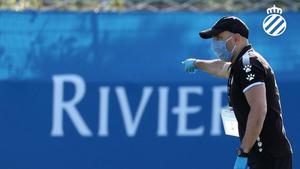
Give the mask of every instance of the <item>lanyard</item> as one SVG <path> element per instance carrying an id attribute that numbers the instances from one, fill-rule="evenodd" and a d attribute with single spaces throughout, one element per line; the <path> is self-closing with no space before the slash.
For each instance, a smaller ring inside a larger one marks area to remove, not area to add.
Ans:
<path id="1" fill-rule="evenodd" d="M 233 70 L 232 72 L 232 66 L 231 68 L 232 64 L 230 67 L 230 72 L 229 77 L 227 83 L 227 96 L 229 107 L 232 107 L 231 96 L 231 87 L 233 86 L 231 86 L 233 82 L 233 72 L 232 74 Z"/>

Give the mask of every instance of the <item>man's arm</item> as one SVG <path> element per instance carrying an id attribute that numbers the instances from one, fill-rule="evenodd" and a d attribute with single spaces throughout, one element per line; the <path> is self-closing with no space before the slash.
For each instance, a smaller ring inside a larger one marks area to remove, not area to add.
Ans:
<path id="1" fill-rule="evenodd" d="M 228 78 L 229 76 L 229 70 L 230 63 L 228 62 L 224 62 L 218 59 L 214 60 L 199 60 L 197 59 L 194 64 L 195 64 L 197 68 L 202 70 L 213 75 L 220 77 Z"/>
<path id="2" fill-rule="evenodd" d="M 264 121 L 267 113 L 267 109 L 266 90 L 264 82 L 263 84 L 258 85 L 253 87 L 247 91 L 245 93 L 246 98 L 248 103 L 250 107 L 250 111 L 248 117 L 247 123 L 246 130 L 244 137 L 241 144 L 241 147 L 245 153 L 249 153 L 251 149 L 255 143 L 263 127 Z"/>

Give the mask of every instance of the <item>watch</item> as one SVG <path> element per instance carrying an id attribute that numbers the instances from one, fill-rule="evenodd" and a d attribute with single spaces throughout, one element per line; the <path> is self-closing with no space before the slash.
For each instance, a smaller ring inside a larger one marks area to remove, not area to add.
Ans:
<path id="1" fill-rule="evenodd" d="M 238 148 L 237 153 L 238 156 L 241 157 L 248 157 L 248 153 L 245 153 L 243 149 L 242 148 Z"/>

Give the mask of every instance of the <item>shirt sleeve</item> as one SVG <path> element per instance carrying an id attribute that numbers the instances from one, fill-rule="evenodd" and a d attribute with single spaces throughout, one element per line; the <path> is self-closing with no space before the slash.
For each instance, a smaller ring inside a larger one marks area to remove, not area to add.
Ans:
<path id="1" fill-rule="evenodd" d="M 266 74 L 264 66 L 255 58 L 249 58 L 249 61 L 247 62 L 242 62 L 239 64 L 238 71 L 238 76 L 241 88 L 244 93 L 253 87 L 259 85 L 264 84 L 264 83 L 266 79 Z"/>

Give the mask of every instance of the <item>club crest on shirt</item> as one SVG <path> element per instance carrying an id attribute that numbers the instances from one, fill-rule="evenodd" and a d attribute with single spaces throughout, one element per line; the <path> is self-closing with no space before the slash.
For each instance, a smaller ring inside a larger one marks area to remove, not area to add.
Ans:
<path id="1" fill-rule="evenodd" d="M 248 74 L 246 79 L 249 81 L 251 81 L 255 78 L 255 74 Z"/>
<path id="2" fill-rule="evenodd" d="M 252 65 L 245 65 L 243 69 L 246 73 L 250 72 L 252 67 Z"/>

